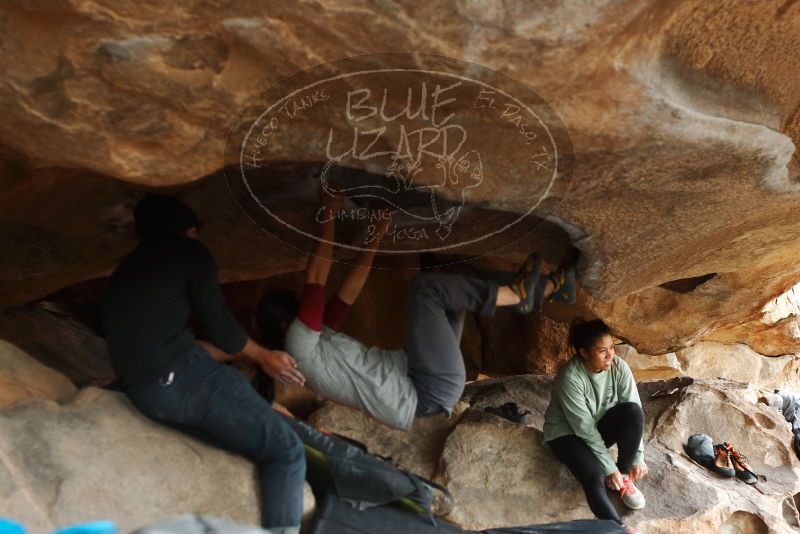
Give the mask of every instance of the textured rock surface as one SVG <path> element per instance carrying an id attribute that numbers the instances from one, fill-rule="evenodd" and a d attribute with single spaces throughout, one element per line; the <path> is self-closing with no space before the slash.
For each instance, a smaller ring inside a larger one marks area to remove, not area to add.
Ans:
<path id="1" fill-rule="evenodd" d="M 113 381 L 114 375 L 105 341 L 84 324 L 64 313 L 58 308 L 47 303 L 40 303 L 0 313 L 0 338 L 14 344 L 44 364 L 60 372 L 78 386 L 93 385 L 105 385 Z"/>
<path id="2" fill-rule="evenodd" d="M 249 461 L 208 446 L 194 439 L 150 421 L 136 411 L 122 395 L 88 387 L 70 404 L 59 406 L 52 402 L 36 401 L 21 403 L 0 412 L 0 515 L 14 518 L 32 532 L 46 532 L 90 519 L 111 518 L 123 532 L 185 513 L 197 513 L 258 525 L 259 515 L 254 467 Z M 306 486 L 304 508 L 309 511 L 313 506 L 313 496 Z"/>
<path id="3" fill-rule="evenodd" d="M 762 306 L 800 279 L 798 161 L 793 149 L 800 138 L 800 90 L 794 75 L 800 66 L 800 5 L 782 0 L 748 3 L 731 0 L 604 1 L 587 4 L 369 4 L 344 1 L 296 5 L 237 1 L 215 4 L 120 2 L 7 2 L 0 9 L 0 99 L 6 116 L 0 128 L 0 145 L 4 146 L 1 248 L 6 251 L 0 305 L 22 304 L 76 281 L 105 274 L 132 243 L 114 230 L 141 188 L 113 180 L 157 186 L 194 182 L 221 169 L 226 129 L 246 103 L 268 86 L 304 68 L 336 58 L 387 50 L 431 52 L 477 62 L 520 81 L 541 95 L 563 117 L 575 144 L 576 170 L 568 195 L 546 215 L 567 230 L 584 254 L 580 270 L 586 305 L 645 353 L 659 353 L 684 347 L 720 328 L 751 324 L 731 341 L 751 341 L 761 353 L 774 340 L 758 338 Z M 208 219 L 206 234 L 228 280 L 244 280 L 299 268 L 303 255 L 255 230 L 226 194 L 219 176 L 179 189 Z M 509 153 L 507 169 L 498 169 L 482 198 L 495 215 L 521 210 L 527 193 L 510 179 L 520 171 Z M 276 160 L 301 161 L 309 155 L 302 130 L 283 146 L 275 147 Z M 795 323 L 784 325 L 779 353 L 797 352 Z M 500 254 L 519 260 L 529 246 L 517 243 Z"/>
<path id="4" fill-rule="evenodd" d="M 798 525 L 793 509 L 784 513 L 784 501 L 800 491 L 800 465 L 791 448 L 790 428 L 776 410 L 757 402 L 766 390 L 736 382 L 682 378 L 670 381 L 654 381 L 638 384 L 646 412 L 645 457 L 651 473 L 638 485 L 649 500 L 646 509 L 632 513 L 615 501 L 625 520 L 640 527 L 644 533 L 693 532 L 794 532 Z M 462 526 L 473 529 L 592 517 L 578 484 L 541 443 L 544 410 L 549 402 L 550 377 L 529 375 L 480 381 L 469 385 L 463 399 L 473 403 L 448 435 L 436 468 L 435 480 L 446 485 L 455 497 L 456 507 L 448 519 Z M 692 462 L 682 450 L 688 436 L 698 432 L 710 434 L 716 442 L 727 440 L 749 457 L 752 468 L 762 477 L 756 488 L 735 480 L 722 478 Z M 326 417 L 332 430 L 348 429 L 351 437 L 370 443 L 380 443 L 381 454 L 387 454 L 412 471 L 419 463 L 402 461 L 406 443 L 376 436 L 392 434 L 375 426 L 363 427 L 361 417 L 339 407 L 329 407 Z M 527 426 L 517 425 L 481 411 L 484 406 L 501 404 L 510 400 L 534 413 Z M 648 395 L 666 386 L 682 388 L 673 396 L 651 399 Z"/>
<path id="5" fill-rule="evenodd" d="M 780 388 L 795 390 L 798 384 L 798 359 L 797 355 L 765 356 L 757 353 L 744 344 L 727 344 L 706 341 L 701 342 L 676 352 L 653 356 L 638 353 L 634 348 L 628 345 L 620 346 L 617 353 L 628 362 L 637 380 L 660 379 L 684 376 L 699 378 L 721 378 L 744 382 L 769 388 Z"/>
<path id="6" fill-rule="evenodd" d="M 328 402 L 308 420 L 318 428 L 332 430 L 338 434 L 358 440 L 365 444 L 370 452 L 379 456 L 389 458 L 394 462 L 426 478 L 432 478 L 436 470 L 438 460 L 447 437 L 459 421 L 466 405 L 457 405 L 451 418 L 440 415 L 427 418 L 417 419 L 409 432 L 392 429 L 365 415 L 360 411 Z"/>
<path id="7" fill-rule="evenodd" d="M 77 393 L 77 389 L 71 381 L 63 375 L 44 365 L 16 346 L 0 339 L 0 408 L 6 407 L 16 402 L 29 399 L 38 399 L 51 400 L 61 403 L 69 402 Z"/>
<path id="8" fill-rule="evenodd" d="M 800 336 L 800 288 L 796 285 L 786 292 L 766 304 L 757 318 L 751 322 L 719 329 L 708 338 L 724 342 L 744 342 L 759 353 L 767 355 L 777 355 L 789 353 L 796 353 Z"/>

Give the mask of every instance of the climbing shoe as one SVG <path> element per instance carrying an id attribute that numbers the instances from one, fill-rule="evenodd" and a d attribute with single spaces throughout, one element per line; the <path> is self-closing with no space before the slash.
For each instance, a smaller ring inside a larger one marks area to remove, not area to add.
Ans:
<path id="1" fill-rule="evenodd" d="M 710 436 L 703 434 L 694 434 L 688 438 L 687 444 L 683 447 L 690 458 L 702 466 L 711 469 L 715 460 L 715 451 L 713 445 L 713 441 Z"/>
<path id="2" fill-rule="evenodd" d="M 519 313 L 527 314 L 533 311 L 537 306 L 537 295 L 536 288 L 541 272 L 541 258 L 538 252 L 534 252 L 528 256 L 526 260 L 515 275 L 513 280 L 509 286 L 516 295 L 520 298 L 520 302 L 512 308 Z"/>
<path id="3" fill-rule="evenodd" d="M 548 275 L 549 280 L 553 283 L 553 291 L 549 297 L 549 302 L 562 302 L 568 304 L 573 304 L 576 299 L 576 272 L 577 254 L 573 254 L 569 261 Z"/>
<path id="4" fill-rule="evenodd" d="M 734 477 L 736 474 L 730 457 L 730 453 L 726 445 L 727 444 L 719 444 L 714 446 L 715 460 L 709 467 L 710 470 L 720 475 L 728 477 Z"/>
<path id="5" fill-rule="evenodd" d="M 644 508 L 646 502 L 643 495 L 634 484 L 628 475 L 623 475 L 623 486 L 620 492 L 620 496 L 624 504 L 630 509 L 637 510 Z"/>
<path id="6" fill-rule="evenodd" d="M 525 424 L 527 419 L 531 412 L 527 410 L 524 411 L 520 410 L 516 403 L 512 402 L 508 402 L 498 407 L 491 406 L 484 409 L 485 412 L 501 417 L 518 424 Z"/>
<path id="7" fill-rule="evenodd" d="M 752 485 L 758 483 L 758 477 L 752 470 L 749 465 L 747 457 L 732 447 L 731 443 L 725 442 L 723 445 L 727 447 L 732 464 L 735 470 L 736 477 L 740 479 L 744 482 Z"/>

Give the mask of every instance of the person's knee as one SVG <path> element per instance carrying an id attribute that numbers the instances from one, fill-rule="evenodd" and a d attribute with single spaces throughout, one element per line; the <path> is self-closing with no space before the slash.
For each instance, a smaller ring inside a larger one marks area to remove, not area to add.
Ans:
<path id="1" fill-rule="evenodd" d="M 603 490 L 605 486 L 605 477 L 602 469 L 599 464 L 590 467 L 578 477 L 578 480 L 586 492 L 596 491 L 598 487 Z"/>
<path id="2" fill-rule="evenodd" d="M 290 464 L 294 465 L 298 465 L 305 462 L 305 454 L 304 447 L 302 443 L 295 434 L 295 439 L 288 445 L 288 449 L 286 454 L 287 460 Z"/>
<path id="3" fill-rule="evenodd" d="M 259 460 L 269 462 L 276 462 L 288 464 L 296 464 L 304 460 L 304 448 L 302 442 L 294 431 L 284 422 L 280 421 L 278 425 L 274 425 L 268 432 L 264 440 L 259 456 Z"/>
<path id="4" fill-rule="evenodd" d="M 625 402 L 618 405 L 618 409 L 623 420 L 638 427 L 643 427 L 644 423 L 644 414 L 640 404 L 633 402 Z"/>

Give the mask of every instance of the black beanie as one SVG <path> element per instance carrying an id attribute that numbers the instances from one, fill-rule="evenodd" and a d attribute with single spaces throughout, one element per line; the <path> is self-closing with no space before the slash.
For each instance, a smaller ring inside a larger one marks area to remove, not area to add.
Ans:
<path id="1" fill-rule="evenodd" d="M 163 194 L 149 193 L 135 205 L 133 213 L 137 232 L 141 239 L 167 235 L 182 235 L 190 228 L 199 226 L 199 221 L 195 212 L 186 204 L 173 196 Z"/>

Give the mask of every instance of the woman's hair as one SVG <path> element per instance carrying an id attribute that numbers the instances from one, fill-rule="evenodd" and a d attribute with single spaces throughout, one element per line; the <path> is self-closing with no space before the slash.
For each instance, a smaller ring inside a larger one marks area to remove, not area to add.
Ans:
<path id="1" fill-rule="evenodd" d="M 173 196 L 162 194 L 148 193 L 145 197 L 138 201 L 133 210 L 136 231 L 140 239 L 146 239 L 159 236 L 170 235 L 181 235 L 191 228 L 199 226 L 199 219 L 195 212 L 186 204 Z"/>
<path id="2" fill-rule="evenodd" d="M 256 319 L 261 338 L 262 344 L 266 347 L 273 350 L 285 350 L 285 336 L 289 326 L 296 316 L 298 312 L 299 305 L 297 296 L 293 291 L 285 290 L 273 290 L 263 294 L 257 306 Z"/>
<path id="3" fill-rule="evenodd" d="M 582 320 L 577 320 L 572 323 L 569 334 L 569 344 L 576 355 L 579 354 L 580 349 L 589 350 L 598 340 L 607 335 L 611 336 L 611 329 L 600 319 L 588 321 Z"/>

